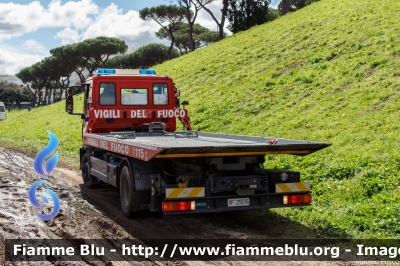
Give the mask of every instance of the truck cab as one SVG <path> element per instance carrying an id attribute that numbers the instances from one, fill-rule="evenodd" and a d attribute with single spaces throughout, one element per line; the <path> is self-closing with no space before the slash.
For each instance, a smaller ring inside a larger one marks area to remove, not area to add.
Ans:
<path id="1" fill-rule="evenodd" d="M 108 133 L 118 131 L 128 131 L 143 132 L 160 131 L 172 132 L 176 130 L 176 118 L 187 119 L 187 111 L 178 108 L 177 101 L 177 96 L 178 92 L 173 83 L 172 79 L 166 76 L 156 76 L 154 71 L 148 70 L 136 71 L 138 70 L 102 69 L 98 69 L 96 75 L 91 77 L 87 81 L 87 87 L 85 95 L 85 105 L 84 112 L 85 116 L 83 128 L 83 132 L 88 133 Z M 136 74 L 135 78 L 131 77 Z M 185 124 L 190 127 L 188 123 Z"/>

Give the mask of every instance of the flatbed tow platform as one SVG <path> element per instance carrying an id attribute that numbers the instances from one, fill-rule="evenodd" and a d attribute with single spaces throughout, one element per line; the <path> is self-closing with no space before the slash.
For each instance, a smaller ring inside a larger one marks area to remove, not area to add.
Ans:
<path id="1" fill-rule="evenodd" d="M 134 157 L 146 161 L 148 161 L 154 158 L 177 158 L 200 157 L 261 155 L 276 154 L 307 155 L 332 145 L 329 143 L 287 139 L 231 135 L 227 134 L 205 133 L 196 131 L 166 132 L 139 133 L 126 131 L 124 132 L 100 133 L 95 134 L 91 133 L 83 133 L 83 140 L 84 144 L 96 147 L 120 154 Z"/>

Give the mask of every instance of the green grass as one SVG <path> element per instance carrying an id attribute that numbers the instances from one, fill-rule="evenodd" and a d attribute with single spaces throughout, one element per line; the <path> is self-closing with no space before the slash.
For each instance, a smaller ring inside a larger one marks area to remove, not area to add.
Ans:
<path id="1" fill-rule="evenodd" d="M 400 122 L 400 25 L 398 21 L 400 2 L 393 0 L 376 1 L 364 0 L 350 2 L 342 0 L 322 0 L 296 12 L 229 37 L 218 43 L 155 67 L 157 73 L 172 76 L 182 95 L 181 99 L 190 101 L 188 108 L 193 128 L 202 131 L 311 140 L 334 143 L 330 148 L 305 157 L 287 156 L 268 156 L 265 166 L 269 168 L 278 167 L 290 168 L 302 172 L 302 180 L 311 182 L 314 202 L 312 207 L 279 209 L 271 211 L 250 212 L 246 214 L 261 222 L 277 218 L 306 226 L 319 237 L 386 238 L 400 237 L 400 149 L 399 134 Z M 46 129 L 52 130 L 60 139 L 61 158 L 78 161 L 77 153 L 80 143 L 80 118 L 67 115 L 64 111 L 64 102 L 35 110 L 9 113 L 7 121 L 0 122 L 0 142 L 37 152 L 47 143 Z"/>
<path id="2" fill-rule="evenodd" d="M 64 164 L 76 169 L 79 164 L 79 149 L 81 146 L 81 125 L 82 121 L 79 116 L 68 115 L 65 111 L 65 101 L 61 102 L 44 107 L 31 109 L 31 111 L 23 110 L 13 110 L 10 112 L 7 111 L 7 119 L 0 122 L 0 146 L 12 148 L 19 150 L 31 155 L 34 155 L 48 144 L 49 138 L 46 130 L 49 130 L 55 134 L 59 140 L 59 148 L 57 149 L 60 158 Z M 75 97 L 75 112 L 79 112 L 79 108 L 83 104 L 83 95 Z"/>

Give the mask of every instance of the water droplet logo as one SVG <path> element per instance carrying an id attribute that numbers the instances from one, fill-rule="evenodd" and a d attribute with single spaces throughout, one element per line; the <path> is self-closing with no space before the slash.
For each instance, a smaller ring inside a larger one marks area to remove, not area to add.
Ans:
<path id="1" fill-rule="evenodd" d="M 45 148 L 38 152 L 34 162 L 34 168 L 37 173 L 43 176 L 47 176 L 46 175 L 43 170 L 43 164 L 46 158 L 57 148 L 59 143 L 58 139 L 51 131 L 47 130 L 50 139 L 48 144 Z M 48 193 L 52 199 L 54 204 L 54 210 L 49 214 L 43 214 L 36 212 L 34 213 L 43 220 L 49 220 L 55 217 L 59 213 L 60 209 L 60 202 L 58 196 L 52 190 L 48 189 L 43 190 Z M 29 189 L 28 194 L 28 198 L 33 206 L 42 209 L 44 208 L 38 201 L 36 198 L 36 192 L 39 186 L 43 184 L 51 185 L 48 181 L 44 180 L 39 180 L 32 185 Z M 49 175 L 55 167 L 58 161 L 58 151 L 46 162 L 46 171 Z M 46 203 L 50 201 L 43 195 L 41 195 L 41 199 Z"/>
<path id="2" fill-rule="evenodd" d="M 58 138 L 54 135 L 51 131 L 47 130 L 50 139 L 48 145 L 37 154 L 34 163 L 34 168 L 37 173 L 43 176 L 47 176 L 46 175 L 43 170 L 43 163 L 47 156 L 48 156 L 53 152 L 55 151 L 58 146 L 59 142 Z M 53 157 L 52 157 L 48 160 L 46 164 L 46 168 L 47 174 L 50 174 L 51 172 L 55 167 L 58 161 L 58 152 L 56 152 Z"/>
<path id="3" fill-rule="evenodd" d="M 49 214 L 43 214 L 36 212 L 35 213 L 37 216 L 43 220 L 49 220 L 53 218 L 57 215 L 60 210 L 60 202 L 58 196 L 52 190 L 48 189 L 44 189 L 50 196 L 52 199 L 54 203 L 54 210 Z M 42 209 L 43 207 L 38 201 L 36 198 L 36 192 L 38 188 L 41 184 L 50 184 L 48 181 L 44 180 L 40 180 L 36 182 L 30 187 L 30 188 L 28 192 L 28 197 L 33 206 L 37 207 Z M 43 195 L 41 195 L 41 199 L 46 203 L 48 203 L 48 199 Z"/>

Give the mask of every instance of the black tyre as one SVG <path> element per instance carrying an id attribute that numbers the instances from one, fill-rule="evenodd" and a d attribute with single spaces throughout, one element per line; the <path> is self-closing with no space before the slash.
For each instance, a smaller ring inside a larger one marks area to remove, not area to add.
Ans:
<path id="1" fill-rule="evenodd" d="M 83 182 L 84 182 L 84 186 L 88 188 L 93 188 L 95 187 L 97 182 L 97 178 L 91 175 L 90 174 L 89 158 L 87 154 L 85 154 L 82 158 L 82 167 L 81 167 Z"/>
<path id="2" fill-rule="evenodd" d="M 134 201 L 133 203 L 134 195 L 134 187 L 133 180 L 129 167 L 125 164 L 122 168 L 120 176 L 120 195 L 122 211 L 127 218 L 132 217 L 133 213 L 133 207 Z"/>

